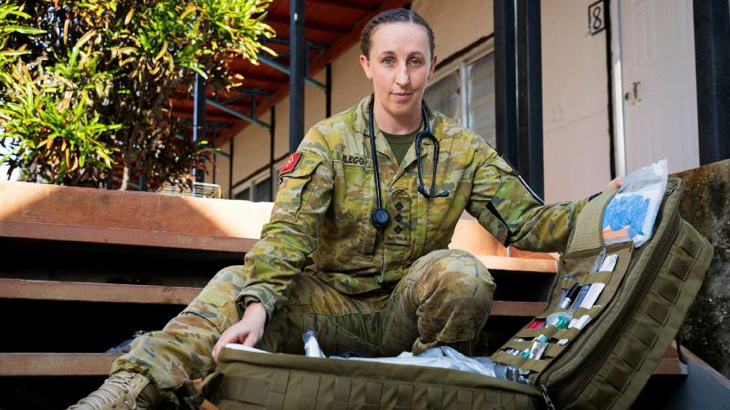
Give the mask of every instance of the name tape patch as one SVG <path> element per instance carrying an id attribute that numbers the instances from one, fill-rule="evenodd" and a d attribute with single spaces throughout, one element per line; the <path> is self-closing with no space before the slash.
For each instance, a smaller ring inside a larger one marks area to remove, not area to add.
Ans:
<path id="1" fill-rule="evenodd" d="M 302 154 L 300 153 L 294 153 L 289 156 L 289 157 L 284 165 L 280 170 L 280 174 L 283 174 L 288 173 L 294 170 L 298 164 L 301 158 Z"/>
<path id="2" fill-rule="evenodd" d="M 347 164 L 364 165 L 366 162 L 365 158 L 357 156 L 347 155 L 343 155 L 343 163 Z"/>

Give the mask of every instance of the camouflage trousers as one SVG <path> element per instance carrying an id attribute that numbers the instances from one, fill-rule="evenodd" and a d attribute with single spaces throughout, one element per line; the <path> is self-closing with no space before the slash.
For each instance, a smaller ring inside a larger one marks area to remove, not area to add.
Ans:
<path id="1" fill-rule="evenodd" d="M 378 356 L 393 356 L 405 351 L 421 352 L 434 346 L 474 341 L 489 316 L 495 284 L 486 267 L 476 258 L 464 251 L 440 250 L 429 253 L 417 260 L 395 287 L 359 295 L 344 294 L 317 278 L 316 274 L 305 274 L 297 278 L 286 305 L 276 311 L 267 323 L 263 337 L 256 347 L 271 352 L 303 353 L 302 333 L 312 329 L 326 355 L 342 349 Z M 133 342 L 130 352 L 121 357 L 114 363 L 112 371 L 129 370 L 145 374 L 161 389 L 179 388 L 188 380 L 204 377 L 216 368 L 211 353 L 222 332 L 240 320 L 236 300 L 245 281 L 242 266 L 231 266 L 219 272 L 188 307 L 161 330 L 142 335 Z"/>

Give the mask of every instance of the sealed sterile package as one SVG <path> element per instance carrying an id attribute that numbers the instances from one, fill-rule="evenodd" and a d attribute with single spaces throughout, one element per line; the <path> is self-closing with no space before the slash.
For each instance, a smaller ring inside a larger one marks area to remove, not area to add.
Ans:
<path id="1" fill-rule="evenodd" d="M 495 364 L 488 359 L 478 361 L 462 354 L 450 347 L 444 346 L 429 349 L 419 355 L 414 355 L 409 352 L 403 352 L 399 356 L 395 357 L 363 358 L 349 358 L 349 360 L 356 360 L 377 362 L 408 365 L 413 365 L 451 369 L 469 372 L 483 375 L 491 377 L 496 377 L 495 370 Z"/>
<path id="2" fill-rule="evenodd" d="M 644 167 L 632 173 L 625 178 L 619 191 L 607 205 L 603 215 L 602 232 L 605 245 L 623 242 L 633 241 L 635 247 L 639 247 L 651 238 L 656 217 L 663 198 L 667 183 L 667 160 L 664 159 Z"/>
<path id="3" fill-rule="evenodd" d="M 442 346 L 429 349 L 419 355 L 414 355 L 409 352 L 403 352 L 399 356 L 395 357 L 361 358 L 363 357 L 341 357 L 333 356 L 330 358 L 349 360 L 356 360 L 397 364 L 426 366 L 429 367 L 436 367 L 459 370 L 495 377 L 495 364 L 488 359 L 477 361 L 460 353 L 451 347 Z M 303 338 L 305 345 L 305 355 L 311 357 L 326 358 L 327 356 L 321 351 L 315 335 L 313 331 L 308 331 L 303 334 Z"/>

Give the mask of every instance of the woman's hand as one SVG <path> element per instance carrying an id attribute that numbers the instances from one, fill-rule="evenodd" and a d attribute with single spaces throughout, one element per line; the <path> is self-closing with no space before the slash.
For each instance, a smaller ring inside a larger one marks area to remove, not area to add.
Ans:
<path id="1" fill-rule="evenodd" d="M 252 347 L 260 341 L 263 335 L 267 314 L 266 310 L 260 302 L 251 303 L 247 306 L 242 319 L 237 323 L 229 328 L 223 333 L 213 349 L 212 356 L 217 364 L 220 351 L 227 343 L 238 343 Z"/>
<path id="2" fill-rule="evenodd" d="M 608 183 L 607 188 L 606 186 L 606 191 L 617 190 L 621 188 L 623 180 L 623 177 L 617 177 Z"/>

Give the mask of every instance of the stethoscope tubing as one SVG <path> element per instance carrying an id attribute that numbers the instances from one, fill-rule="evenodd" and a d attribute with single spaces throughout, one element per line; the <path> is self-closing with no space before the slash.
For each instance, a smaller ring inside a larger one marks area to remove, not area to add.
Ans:
<path id="1" fill-rule="evenodd" d="M 425 130 L 418 133 L 415 142 L 416 146 L 415 151 L 417 159 L 418 191 L 422 195 L 428 200 L 435 198 L 447 197 L 449 193 L 445 191 L 435 194 L 436 188 L 436 176 L 439 153 L 439 142 L 431 132 L 427 111 L 423 103 L 421 107 L 423 120 L 425 124 Z M 371 213 L 370 221 L 377 228 L 382 228 L 388 225 L 390 219 L 389 214 L 382 206 L 379 173 L 379 167 L 375 143 L 374 120 L 374 107 L 371 101 L 369 113 L 369 133 L 371 152 L 373 163 L 374 177 L 376 196 L 376 204 L 377 208 Z M 423 137 L 431 140 L 434 146 L 434 158 L 432 170 L 431 192 L 427 192 L 424 186 L 421 163 L 421 149 Z"/>

